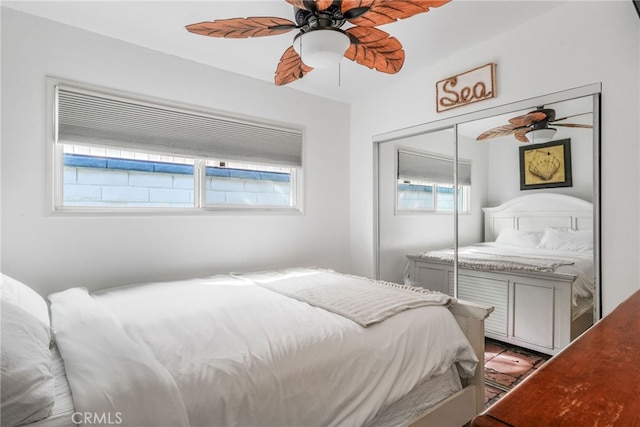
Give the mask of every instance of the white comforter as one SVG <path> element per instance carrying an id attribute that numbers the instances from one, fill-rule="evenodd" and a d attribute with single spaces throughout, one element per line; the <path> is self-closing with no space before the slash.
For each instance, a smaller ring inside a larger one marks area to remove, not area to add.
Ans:
<path id="1" fill-rule="evenodd" d="M 233 277 L 217 276 L 210 278 L 116 289 L 92 295 L 78 288 L 52 295 L 52 318 L 77 410 L 83 412 L 111 414 L 111 419 L 130 426 L 362 426 L 371 421 L 379 411 L 397 400 L 424 380 L 443 373 L 457 361 L 464 376 L 472 376 L 477 360 L 472 349 L 448 309 L 442 306 L 423 307 L 405 311 L 367 329 L 345 318 Z"/>

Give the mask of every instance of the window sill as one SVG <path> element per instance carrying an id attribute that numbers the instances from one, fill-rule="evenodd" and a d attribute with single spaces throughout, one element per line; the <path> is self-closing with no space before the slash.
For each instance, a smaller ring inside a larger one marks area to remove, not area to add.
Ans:
<path id="1" fill-rule="evenodd" d="M 294 207 L 250 207 L 231 206 L 227 207 L 185 208 L 113 208 L 109 209 L 85 207 L 63 208 L 52 209 L 47 216 L 54 217 L 125 217 L 162 216 L 182 216 L 186 217 L 197 216 L 220 215 L 303 215 L 304 213 L 300 208 Z"/>

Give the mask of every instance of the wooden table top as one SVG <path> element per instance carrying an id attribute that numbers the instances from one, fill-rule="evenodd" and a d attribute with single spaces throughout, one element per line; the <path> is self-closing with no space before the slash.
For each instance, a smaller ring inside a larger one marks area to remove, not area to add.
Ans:
<path id="1" fill-rule="evenodd" d="M 640 292 L 639 290 L 562 351 L 551 359 L 536 372 L 471 422 L 473 427 L 496 427 L 507 426 L 518 427 L 569 426 L 640 426 Z"/>

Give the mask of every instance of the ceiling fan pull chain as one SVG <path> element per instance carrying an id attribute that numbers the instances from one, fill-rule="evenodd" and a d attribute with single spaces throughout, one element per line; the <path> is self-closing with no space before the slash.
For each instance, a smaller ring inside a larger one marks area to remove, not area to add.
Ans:
<path id="1" fill-rule="evenodd" d="M 305 63 L 302 61 L 303 55 L 303 41 L 301 36 L 299 39 L 299 47 L 300 51 L 299 53 L 301 64 L 301 65 Z M 301 66 L 300 73 L 299 78 L 305 77 Z"/>

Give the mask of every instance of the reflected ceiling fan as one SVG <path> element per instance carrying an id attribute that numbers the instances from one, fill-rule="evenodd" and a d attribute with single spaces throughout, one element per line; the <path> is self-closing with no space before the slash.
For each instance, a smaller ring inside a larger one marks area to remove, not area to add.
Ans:
<path id="1" fill-rule="evenodd" d="M 255 17 L 223 19 L 186 25 L 188 32 L 213 37 L 239 38 L 260 37 L 282 34 L 294 30 L 300 30 L 294 38 L 294 44 L 284 52 L 276 69 L 275 78 L 275 85 L 285 85 L 303 77 L 315 68 L 326 67 L 338 63 L 343 56 L 364 66 L 384 73 L 395 74 L 402 68 L 405 56 L 401 43 L 394 37 L 375 27 L 429 11 L 433 7 L 438 7 L 449 2 L 448 0 L 285 0 L 294 7 L 295 22 L 284 18 L 274 17 Z M 354 25 L 346 30 L 339 29 L 347 22 Z"/>
<path id="2" fill-rule="evenodd" d="M 498 137 L 513 135 L 519 142 L 530 142 L 527 136 L 535 136 L 536 139 L 551 139 L 557 130 L 549 125 L 555 126 L 579 128 L 592 128 L 592 125 L 569 123 L 557 123 L 570 118 L 590 113 L 583 113 L 560 118 L 556 118 L 556 113 L 554 109 L 546 108 L 539 106 L 533 111 L 527 113 L 527 114 L 509 119 L 510 124 L 497 127 L 487 130 L 479 135 L 475 140 L 485 140 Z"/>

